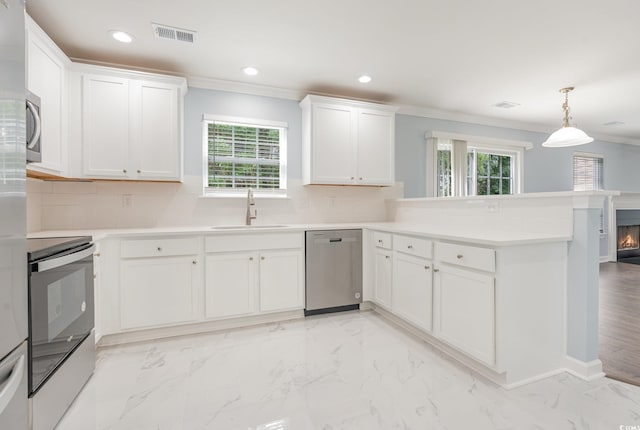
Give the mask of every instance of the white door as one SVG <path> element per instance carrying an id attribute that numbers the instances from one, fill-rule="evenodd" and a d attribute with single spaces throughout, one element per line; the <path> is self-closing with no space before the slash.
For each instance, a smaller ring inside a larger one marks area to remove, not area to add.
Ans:
<path id="1" fill-rule="evenodd" d="M 205 269 L 206 273 L 205 290 L 205 313 L 207 318 L 216 318 L 251 314 L 255 312 L 255 307 L 257 259 L 257 253 L 235 253 L 233 254 L 219 254 L 207 255 Z"/>
<path id="2" fill-rule="evenodd" d="M 55 55 L 29 30 L 27 49 L 27 86 L 30 91 L 39 97 L 41 102 L 40 109 L 42 119 L 41 140 L 43 144 L 41 148 L 42 161 L 34 165 L 59 173 L 63 173 L 66 167 L 66 144 L 64 130 L 66 118 L 64 100 L 66 93 L 64 64 L 59 61 Z"/>
<path id="3" fill-rule="evenodd" d="M 392 280 L 392 255 L 391 251 L 376 249 L 375 262 L 375 281 L 374 296 L 376 304 L 381 305 L 391 311 L 392 300 L 391 294 Z"/>
<path id="4" fill-rule="evenodd" d="M 493 276 L 442 265 L 436 269 L 435 278 L 435 322 L 434 327 L 435 333 L 438 337 L 489 365 L 495 365 L 495 285 Z"/>
<path id="5" fill-rule="evenodd" d="M 358 130 L 357 157 L 358 173 L 357 178 L 358 184 L 367 185 L 393 185 L 395 181 L 394 167 L 395 163 L 395 113 L 371 110 L 359 109 L 357 113 Z"/>
<path id="6" fill-rule="evenodd" d="M 180 323 L 190 322 L 196 319 L 195 304 L 198 285 L 197 256 L 181 256 L 179 257 L 147 258 L 126 260 L 122 261 L 121 270 L 120 296 L 121 300 L 121 328 L 128 329 L 159 326 Z"/>
<path id="7" fill-rule="evenodd" d="M 396 253 L 394 257 L 393 294 L 393 312 L 413 324 L 427 331 L 431 331 L 432 327 L 432 308 L 433 304 L 432 295 L 432 270 L 430 261 L 400 253 Z"/>
<path id="8" fill-rule="evenodd" d="M 294 309 L 301 309 L 304 307 L 303 292 L 303 259 L 301 251 L 276 251 L 272 252 L 263 252 L 260 256 L 260 273 L 259 277 L 260 293 L 260 311 L 263 312 Z"/>
<path id="9" fill-rule="evenodd" d="M 356 173 L 355 161 L 356 120 L 355 113 L 351 107 L 328 105 L 313 105 L 311 124 L 312 128 L 311 149 L 311 183 L 322 184 L 352 184 L 356 183 L 355 177 Z"/>
<path id="10" fill-rule="evenodd" d="M 130 104 L 129 83 L 128 79 L 93 75 L 83 75 L 82 120 L 83 176 L 94 178 L 127 178 L 133 174 L 129 166 L 130 120 Z"/>
<path id="11" fill-rule="evenodd" d="M 134 120 L 136 137 L 132 143 L 132 153 L 135 154 L 133 165 L 137 179 L 179 180 L 182 160 L 181 153 L 179 106 L 179 90 L 176 86 L 145 81 L 135 82 L 135 101 Z"/>

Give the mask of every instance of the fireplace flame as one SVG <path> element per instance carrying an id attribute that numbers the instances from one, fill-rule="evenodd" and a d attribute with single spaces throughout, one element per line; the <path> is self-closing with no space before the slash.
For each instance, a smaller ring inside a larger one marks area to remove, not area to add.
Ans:
<path id="1" fill-rule="evenodd" d="M 618 250 L 626 250 L 639 249 L 640 241 L 640 226 L 618 226 Z"/>

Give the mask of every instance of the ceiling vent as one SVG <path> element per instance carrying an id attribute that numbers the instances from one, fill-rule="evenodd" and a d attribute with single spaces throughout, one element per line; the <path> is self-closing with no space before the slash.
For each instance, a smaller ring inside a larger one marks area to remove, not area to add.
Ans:
<path id="1" fill-rule="evenodd" d="M 513 108 L 521 105 L 513 102 L 503 101 L 492 105 L 492 106 L 500 108 L 507 109 Z"/>
<path id="2" fill-rule="evenodd" d="M 152 23 L 154 34 L 157 38 L 175 40 L 190 43 L 194 43 L 195 39 L 195 31 L 187 30 L 155 23 Z"/>

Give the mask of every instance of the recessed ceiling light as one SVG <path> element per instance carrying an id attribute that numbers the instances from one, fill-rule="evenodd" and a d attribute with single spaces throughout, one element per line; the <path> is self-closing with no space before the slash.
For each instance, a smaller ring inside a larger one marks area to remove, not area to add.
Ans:
<path id="1" fill-rule="evenodd" d="M 123 43 L 131 43 L 133 39 L 130 35 L 125 32 L 121 31 L 117 31 L 113 30 L 115 31 L 110 31 L 111 36 L 116 40 Z"/>
<path id="2" fill-rule="evenodd" d="M 492 106 L 500 108 L 507 109 L 513 108 L 519 106 L 520 106 L 520 104 L 513 102 L 506 101 L 502 101 L 493 105 Z"/>
<path id="3" fill-rule="evenodd" d="M 359 82 L 362 83 L 367 83 L 371 82 L 372 78 L 368 75 L 361 75 L 358 79 Z"/>
<path id="4" fill-rule="evenodd" d="M 258 69 L 254 68 L 255 67 L 247 66 L 249 67 L 245 67 L 242 69 L 245 74 L 249 76 L 254 76 L 258 74 L 259 73 Z"/>

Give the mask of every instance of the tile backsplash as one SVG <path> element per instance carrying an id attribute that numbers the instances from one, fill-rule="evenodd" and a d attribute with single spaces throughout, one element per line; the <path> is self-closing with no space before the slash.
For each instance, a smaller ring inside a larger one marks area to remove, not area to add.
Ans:
<path id="1" fill-rule="evenodd" d="M 44 181 L 33 179 L 27 180 L 27 219 L 29 232 L 47 230 L 92 229 L 180 226 L 200 226 L 234 224 L 244 224 L 245 199 L 237 197 L 202 197 L 202 184 L 200 176 L 187 176 L 183 183 L 104 181 L 87 182 L 77 181 Z M 258 213 L 257 224 L 380 221 L 387 220 L 386 200 L 400 198 L 403 194 L 402 184 L 391 187 L 303 186 L 300 181 L 289 179 L 288 198 L 256 198 Z"/>

